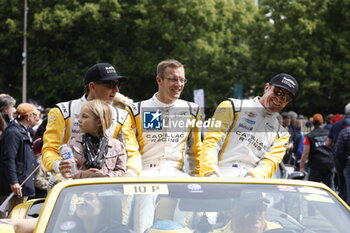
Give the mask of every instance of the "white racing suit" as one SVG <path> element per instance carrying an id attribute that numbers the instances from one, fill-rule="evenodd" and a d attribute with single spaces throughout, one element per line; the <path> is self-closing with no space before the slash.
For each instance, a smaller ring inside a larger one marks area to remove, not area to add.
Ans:
<path id="1" fill-rule="evenodd" d="M 132 151 L 128 150 L 128 160 L 127 167 L 128 171 L 136 173 L 142 176 L 172 176 L 183 175 L 185 160 L 189 163 L 188 174 L 195 175 L 199 173 L 199 155 L 201 147 L 201 141 L 200 128 L 197 127 L 196 122 L 200 120 L 200 113 L 198 105 L 193 103 L 178 99 L 172 104 L 165 104 L 159 101 L 155 94 L 151 99 L 132 104 L 128 109 L 130 115 L 132 119 L 132 127 L 135 133 L 135 137 L 133 141 L 128 141 L 129 147 L 133 147 Z"/>
<path id="2" fill-rule="evenodd" d="M 158 100 L 155 94 L 151 99 L 132 104 L 128 110 L 132 120 L 132 124 L 135 134 L 134 142 L 128 141 L 128 155 L 127 172 L 131 174 L 138 174 L 141 176 L 178 176 L 199 175 L 199 155 L 201 147 L 201 129 L 197 127 L 197 121 L 201 120 L 199 108 L 197 104 L 178 99 L 172 104 L 164 104 Z M 143 232 L 152 225 L 155 206 L 156 195 L 140 195 L 135 197 L 134 221 L 135 219 L 136 232 Z"/>
<path id="3" fill-rule="evenodd" d="M 287 144 L 290 136 L 286 129 L 281 126 L 277 118 L 277 113 L 270 113 L 259 103 L 259 97 L 248 100 L 229 99 L 220 103 L 213 116 L 213 118 L 222 122 L 221 127 L 213 127 L 209 128 L 204 140 L 201 155 L 200 175 L 205 176 L 218 175 L 216 176 L 239 177 L 250 175 L 256 178 L 271 178 L 274 172 L 275 172 L 285 153 Z"/>
<path id="4" fill-rule="evenodd" d="M 87 101 L 84 95 L 80 99 L 59 103 L 49 111 L 48 118 L 48 122 L 43 139 L 44 143 L 42 148 L 43 160 L 44 165 L 47 171 L 53 170 L 59 173 L 58 166 L 62 159 L 59 155 L 59 146 L 67 143 L 70 138 L 77 136 L 80 132 L 78 121 L 81 108 Z M 125 136 L 125 141 L 132 132 L 130 128 L 130 118 L 127 111 L 110 106 L 112 110 L 112 125 L 107 131 L 107 135 L 122 140 Z"/>

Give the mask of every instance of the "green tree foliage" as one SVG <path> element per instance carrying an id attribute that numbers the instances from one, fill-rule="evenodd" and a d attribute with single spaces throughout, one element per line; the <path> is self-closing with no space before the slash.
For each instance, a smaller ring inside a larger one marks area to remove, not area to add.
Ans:
<path id="1" fill-rule="evenodd" d="M 154 78 L 157 63 L 163 59 L 174 58 L 184 63 L 186 68 L 186 75 L 189 81 L 183 94 L 184 99 L 192 99 L 192 89 L 205 88 L 207 106 L 213 107 L 220 101 L 232 94 L 233 90 L 233 84 L 238 81 L 245 82 L 242 78 L 248 73 L 246 69 L 250 54 L 246 41 L 248 25 L 252 22 L 255 8 L 250 1 L 216 0 L 177 1 L 173 0 L 165 1 L 158 0 L 144 1 L 127 1 L 123 7 L 122 19 L 125 24 L 122 36 L 127 39 L 122 46 L 127 52 L 127 64 L 122 66 L 129 70 L 125 73 L 130 74 L 132 85 L 128 85 L 128 93 L 137 100 L 149 98 L 156 89 Z"/>
<path id="2" fill-rule="evenodd" d="M 114 27 L 120 19 L 121 6 L 117 0 L 84 1 L 72 0 L 46 1 L 33 1 L 30 13 L 32 17 L 29 41 L 29 76 L 32 81 L 30 87 L 30 93 L 35 97 L 41 96 L 45 100 L 44 105 L 53 104 L 57 102 L 79 97 L 84 93 L 83 78 L 85 73 L 89 67 L 98 62 L 106 62 L 115 63 L 114 57 L 121 53 L 121 49 L 118 45 L 118 29 Z"/>
<path id="3" fill-rule="evenodd" d="M 348 69 L 349 63 L 349 47 L 345 38 L 349 38 L 349 1 L 309 0 L 274 1 L 261 0 L 259 8 L 261 12 L 259 23 L 255 28 L 261 32 L 253 35 L 251 46 L 256 74 L 270 77 L 276 73 L 285 72 L 292 74 L 300 81 L 301 86 L 299 95 L 296 100 L 290 107 L 302 113 L 311 115 L 316 112 L 326 113 L 333 112 L 343 112 L 343 107 L 349 100 L 349 93 L 341 92 L 340 88 L 349 86 L 350 82 Z"/>
<path id="4" fill-rule="evenodd" d="M 203 0 L 183 1 L 139 0 L 122 1 L 114 0 L 92 0 L 88 1 L 70 0 L 45 1 L 38 0 L 29 2 L 28 51 L 28 97 L 40 100 L 41 104 L 48 106 L 60 101 L 78 97 L 83 93 L 82 80 L 88 67 L 95 63 L 104 61 L 112 63 L 120 74 L 130 77 L 129 83 L 122 89 L 123 93 L 136 100 L 148 98 L 158 89 L 154 80 L 157 63 L 163 59 L 174 58 L 184 63 L 186 68 L 186 75 L 189 80 L 182 97 L 192 100 L 192 89 L 204 88 L 207 96 L 207 104 L 213 107 L 218 102 L 232 94 L 233 84 L 238 81 L 244 82 L 244 76 L 248 75 L 247 65 L 250 54 L 246 41 L 248 25 L 252 22 L 256 9 L 250 0 L 245 1 L 225 0 Z M 16 66 L 10 66 L 14 71 L 0 74 L 3 81 L 11 74 L 11 85 L 18 89 L 9 91 L 20 100 L 21 74 L 20 56 L 21 52 L 23 6 L 21 1 L 1 1 L 3 6 L 1 16 L 6 18 L 6 27 L 2 27 L 1 49 L 8 51 L 1 59 L 10 59 L 17 62 Z M 3 62 L 3 68 L 11 64 Z M 12 15 L 7 12 L 12 9 Z"/>
<path id="5" fill-rule="evenodd" d="M 211 115 L 217 104 L 228 97 L 232 97 L 234 84 L 238 82 L 244 86 L 244 98 L 262 94 L 264 83 L 276 73 L 285 72 L 294 75 L 301 83 L 300 93 L 297 98 L 288 108 L 304 114 L 338 112 L 343 112 L 343 107 L 349 100 L 349 50 L 350 0 L 260 0 L 258 9 L 254 4 L 254 0 L 130 0 L 59 0 L 51 1 L 38 0 L 29 2 L 28 26 L 28 98 L 36 99 L 42 106 L 51 106 L 57 102 L 80 97 L 84 91 L 83 78 L 86 71 L 90 66 L 98 62 L 109 62 L 117 68 L 117 72 L 130 78 L 128 84 L 123 87 L 121 92 L 137 101 L 148 98 L 157 90 L 155 76 L 157 63 L 163 59 L 174 58 L 185 64 L 188 81 L 182 97 L 191 101 L 193 89 L 204 88 L 206 97 L 207 116 Z M 0 92 L 10 93 L 20 102 L 22 90 L 23 0 L 0 0 Z"/>
<path id="6" fill-rule="evenodd" d="M 0 71 L 0 87 L 1 93 L 8 93 L 16 97 L 20 96 L 22 92 L 22 72 L 21 68 L 22 56 L 23 25 L 22 21 L 23 15 L 23 8 L 22 1 L 16 0 L 1 0 L 0 3 Z"/>

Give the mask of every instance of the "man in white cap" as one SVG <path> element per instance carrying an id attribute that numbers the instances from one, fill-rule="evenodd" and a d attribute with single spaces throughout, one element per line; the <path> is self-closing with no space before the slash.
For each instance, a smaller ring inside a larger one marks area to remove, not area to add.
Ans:
<path id="1" fill-rule="evenodd" d="M 221 102 L 212 117 L 217 121 L 221 121 L 221 127 L 209 127 L 203 143 L 200 158 L 200 176 L 217 176 L 240 177 L 270 178 L 276 170 L 285 153 L 288 140 L 290 136 L 286 129 L 281 126 L 277 118 L 278 112 L 285 108 L 293 99 L 297 93 L 298 89 L 298 82 L 290 75 L 282 73 L 273 77 L 270 82 L 265 84 L 263 96 L 245 100 L 231 99 Z"/>

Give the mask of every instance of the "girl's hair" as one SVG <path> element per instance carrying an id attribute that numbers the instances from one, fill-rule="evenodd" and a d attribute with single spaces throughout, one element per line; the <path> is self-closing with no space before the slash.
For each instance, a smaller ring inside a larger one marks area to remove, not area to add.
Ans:
<path id="1" fill-rule="evenodd" d="M 101 122 L 101 126 L 98 131 L 99 133 L 99 135 L 103 135 L 106 136 L 106 130 L 111 126 L 112 122 L 112 111 L 110 106 L 105 102 L 101 100 L 96 99 L 88 102 L 85 105 L 93 114 L 95 118 Z"/>

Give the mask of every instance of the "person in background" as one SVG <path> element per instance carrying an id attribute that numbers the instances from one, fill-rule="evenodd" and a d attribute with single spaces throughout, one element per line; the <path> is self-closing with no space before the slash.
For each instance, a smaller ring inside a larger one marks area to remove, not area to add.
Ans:
<path id="1" fill-rule="evenodd" d="M 35 197 L 34 176 L 29 178 L 26 183 L 22 184 L 27 177 L 36 169 L 36 159 L 32 147 L 32 140 L 29 134 L 28 128 L 32 127 L 36 123 L 35 113 L 37 110 L 34 105 L 27 103 L 22 103 L 17 108 L 17 115 L 16 119 L 10 122 L 4 132 L 1 146 L 0 163 L 0 204 L 13 192 L 16 195 L 10 200 L 9 207 L 9 213 L 15 205 L 25 202 L 30 197 Z"/>
<path id="2" fill-rule="evenodd" d="M 14 107 L 16 104 L 16 100 L 11 96 L 7 94 L 0 94 L 0 108 L 1 114 L 6 123 L 7 124 L 14 119 L 15 108 Z"/>
<path id="3" fill-rule="evenodd" d="M 1 114 L 0 115 L 0 141 L 1 143 L 2 135 L 2 134 L 6 127 L 6 122 Z"/>
<path id="4" fill-rule="evenodd" d="M 313 115 L 313 119 L 312 121 L 314 128 L 310 133 L 305 136 L 304 141 L 304 148 L 301 159 L 300 166 L 300 171 L 303 172 L 305 171 L 305 164 L 308 159 L 308 166 L 310 169 L 308 180 L 312 181 L 321 182 L 325 184 L 329 187 L 334 190 L 334 175 L 335 171 L 334 162 L 334 157 L 331 149 L 326 146 L 326 140 L 329 133 L 329 130 L 321 127 L 324 121 L 322 115 L 317 113 Z"/>
<path id="5" fill-rule="evenodd" d="M 332 119 L 334 116 L 334 114 L 328 114 L 326 117 L 326 125 L 323 127 L 329 130 L 331 130 L 332 126 L 333 126 Z"/>
<path id="6" fill-rule="evenodd" d="M 292 161 L 292 157 L 293 157 L 292 153 L 293 149 L 293 145 L 294 145 L 291 137 L 290 136 L 287 148 L 286 153 L 283 158 L 283 162 L 286 164 L 290 164 Z M 291 123 L 291 118 L 290 114 L 286 112 L 282 112 L 281 114 L 282 120 L 282 126 L 289 131 Z"/>
<path id="7" fill-rule="evenodd" d="M 298 83 L 295 78 L 287 74 L 282 73 L 273 77 L 264 87 L 264 93 L 262 97 L 246 100 L 230 99 L 222 102 L 216 110 L 212 118 L 221 121 L 221 127 L 210 127 L 206 135 L 203 143 L 200 161 L 200 176 L 206 176 L 246 177 L 265 178 L 271 178 L 285 155 L 290 136 L 287 130 L 281 126 L 277 118 L 278 113 L 282 110 L 293 100 L 297 93 L 299 88 Z"/>
<path id="8" fill-rule="evenodd" d="M 302 154 L 304 147 L 304 143 L 303 145 L 304 139 L 304 134 L 302 130 L 303 118 L 303 116 L 298 116 L 298 117 L 295 123 L 295 127 L 297 132 L 298 132 L 296 136 L 295 140 L 293 143 L 293 150 L 294 160 L 293 165 L 295 166 L 296 170 L 299 170 L 300 168 L 300 163 Z"/>
<path id="9" fill-rule="evenodd" d="M 288 128 L 288 132 L 290 133 L 291 141 L 294 142 L 297 134 L 298 134 L 298 132 L 296 128 L 296 123 L 298 115 L 295 111 L 289 111 L 288 114 L 290 116 L 291 122 Z"/>
<path id="10" fill-rule="evenodd" d="M 326 146 L 330 148 L 335 152 L 336 148 L 337 140 L 339 134 L 341 130 L 350 126 L 350 103 L 349 103 L 344 107 L 345 118 L 341 117 L 339 114 L 335 114 L 335 115 L 332 119 L 333 123 L 334 122 L 326 141 Z M 344 200 L 347 200 L 346 186 L 345 179 L 343 171 L 342 166 L 341 164 L 337 164 L 335 160 L 336 174 L 337 179 L 336 179 L 338 195 Z"/>
<path id="11" fill-rule="evenodd" d="M 44 167 L 42 160 L 42 156 L 41 152 L 43 144 L 43 135 L 46 129 L 47 122 L 47 118 L 45 117 L 42 121 L 42 122 L 39 126 L 34 137 L 33 146 L 34 153 L 36 156 L 37 164 L 40 165 L 40 166 L 36 174 L 34 184 L 35 184 L 35 188 L 36 198 L 42 198 L 46 197 L 47 193 L 48 183 L 50 178 L 53 174 L 52 172 L 48 172 Z"/>
<path id="12" fill-rule="evenodd" d="M 289 114 L 287 112 L 283 112 L 281 113 L 282 119 L 282 126 L 287 129 L 289 128 L 287 127 L 289 127 L 291 123 L 291 119 Z"/>
<path id="13" fill-rule="evenodd" d="M 46 130 L 44 134 L 44 144 L 42 149 L 43 161 L 46 170 L 51 171 L 60 172 L 59 167 L 70 169 L 71 165 L 70 161 L 63 161 L 59 153 L 59 148 L 62 144 L 66 144 L 70 138 L 77 137 L 80 133 L 78 118 L 81 108 L 86 102 L 96 99 L 103 100 L 112 105 L 116 94 L 119 90 L 121 83 L 125 82 L 127 78 L 123 76 L 119 76 L 113 66 L 108 63 L 98 63 L 89 68 L 85 75 L 84 81 L 85 85 L 85 95 L 79 99 L 73 100 L 66 102 L 60 103 L 50 110 L 48 116 L 48 122 Z M 126 142 L 128 136 L 133 134 L 130 128 L 130 118 L 127 111 L 110 106 L 112 109 L 112 121 L 111 126 L 106 132 L 108 137 L 112 136 L 112 137 L 120 139 L 121 141 Z"/>
<path id="14" fill-rule="evenodd" d="M 350 127 L 348 127 L 341 130 L 338 136 L 337 142 L 335 146 L 335 161 L 338 166 L 339 170 L 341 169 L 343 173 L 345 180 L 344 187 L 346 191 L 344 191 L 348 194 L 350 193 Z M 348 196 L 344 200 L 349 206 L 350 204 L 350 195 L 346 195 Z"/>

